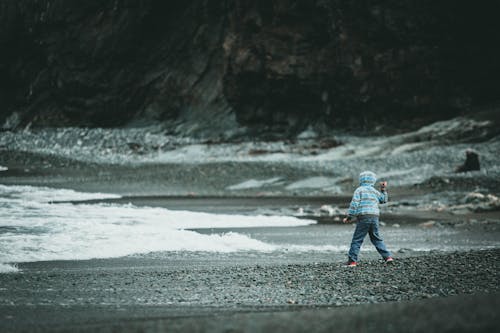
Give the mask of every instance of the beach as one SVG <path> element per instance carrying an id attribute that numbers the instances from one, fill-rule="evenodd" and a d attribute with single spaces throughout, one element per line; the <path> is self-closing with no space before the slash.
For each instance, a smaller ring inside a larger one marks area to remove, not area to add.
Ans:
<path id="1" fill-rule="evenodd" d="M 150 252 L 106 259 L 34 261 L 16 264 L 17 272 L 0 274 L 0 311 L 2 315 L 0 330 L 8 332 L 63 332 L 67 331 L 118 332 L 187 332 L 220 332 L 229 330 L 247 332 L 303 332 L 351 331 L 370 332 L 380 331 L 437 332 L 445 331 L 486 332 L 499 324 L 495 309 L 499 299 L 499 259 L 497 222 L 484 222 L 457 224 L 452 217 L 447 224 L 424 226 L 420 219 L 398 217 L 398 221 L 385 219 L 381 231 L 396 257 L 394 265 L 384 264 L 367 239 L 362 249 L 360 265 L 353 268 L 345 268 L 346 253 L 353 227 L 332 222 L 290 227 L 247 227 L 199 228 L 189 230 L 203 236 L 238 234 L 275 247 L 246 250 L 216 252 L 196 251 Z M 69 205 L 86 209 L 100 205 L 124 205 L 147 209 L 188 209 L 193 212 L 225 213 L 231 216 L 263 209 L 274 212 L 279 206 L 290 212 L 294 206 L 320 206 L 327 198 L 198 198 L 166 197 L 105 198 L 89 201 L 51 202 L 59 210 Z"/>
<path id="2" fill-rule="evenodd" d="M 438 332 L 446 328 L 455 331 L 486 331 L 499 323 L 494 310 L 499 301 L 498 268 L 499 250 L 487 250 L 447 254 L 439 253 L 398 258 L 394 264 L 389 266 L 376 259 L 365 260 L 358 268 L 345 268 L 339 258 L 315 262 L 294 258 L 272 259 L 264 255 L 186 256 L 179 255 L 172 258 L 130 258 L 77 261 L 40 262 L 20 265 L 22 274 L 1 274 L 1 331 L 132 331 L 224 331 L 230 328 L 243 331 L 326 331 L 336 326 L 343 332 L 358 326 L 360 331 L 375 331 L 380 328 L 413 332 Z M 449 318 L 444 325 L 441 319 L 445 317 Z"/>
<path id="3" fill-rule="evenodd" d="M 344 268 L 354 225 L 341 223 L 354 188 L 357 169 L 372 165 L 379 171 L 388 162 L 369 149 L 370 138 L 357 138 L 365 150 L 353 155 L 344 147 L 347 160 L 337 158 L 336 147 L 316 154 L 311 151 L 296 153 L 304 144 L 280 144 L 289 152 L 248 154 L 250 144 L 180 146 L 178 156 L 190 156 L 195 159 L 175 162 L 175 149 L 166 155 L 117 153 L 98 157 L 99 147 L 78 148 L 84 153 L 77 158 L 72 146 L 68 152 L 61 141 L 53 149 L 50 140 L 34 141 L 32 151 L 27 143 L 37 137 L 20 133 L 15 137 L 5 136 L 0 163 L 0 199 L 1 209 L 0 244 L 3 253 L 0 262 L 0 332 L 100 331 L 105 332 L 167 331 L 324 332 L 330 331 L 487 332 L 499 325 L 495 311 L 499 297 L 498 261 L 500 244 L 497 140 L 476 147 L 482 152 L 484 170 L 459 174 L 449 171 L 460 161 L 451 153 L 461 152 L 465 145 L 408 151 L 400 137 L 384 139 L 385 144 L 399 151 L 388 158 L 392 168 L 380 177 L 389 181 L 390 202 L 381 208 L 380 231 L 395 259 L 394 265 L 385 265 L 367 238 L 362 246 L 359 267 Z M 198 151 L 206 154 L 196 161 Z"/>
<path id="4" fill-rule="evenodd" d="M 0 2 L 0 192 L 0 333 L 37 332 L 267 332 L 377 332 L 495 332 L 499 330 L 500 184 L 500 56 L 497 5 L 434 1 L 207 1 L 91 1 L 9 0 Z"/>

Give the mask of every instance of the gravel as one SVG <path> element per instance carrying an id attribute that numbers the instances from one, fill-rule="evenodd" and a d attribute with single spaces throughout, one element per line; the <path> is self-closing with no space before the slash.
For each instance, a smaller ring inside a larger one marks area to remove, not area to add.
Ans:
<path id="1" fill-rule="evenodd" d="M 340 262 L 300 264 L 218 265 L 212 267 L 200 266 L 161 264 L 146 266 L 137 265 L 121 267 L 106 265 L 90 269 L 86 260 L 71 269 L 58 267 L 58 262 L 35 265 L 36 269 L 30 269 L 30 264 L 24 264 L 22 274 L 0 274 L 1 289 L 0 306 L 12 304 L 55 305 L 107 304 L 116 306 L 123 305 L 209 305 L 213 307 L 310 305 L 341 305 L 409 300 L 459 294 L 498 291 L 500 249 L 481 251 L 445 254 L 429 254 L 418 257 L 398 258 L 394 265 L 385 265 L 376 260 L 366 261 L 355 268 L 345 268 Z"/>
<path id="2" fill-rule="evenodd" d="M 499 265 L 500 249 L 454 253 L 433 253 L 416 257 L 398 258 L 393 265 L 385 265 L 377 260 L 366 261 L 356 268 L 346 268 L 340 262 L 288 264 L 257 264 L 225 263 L 220 265 L 176 264 L 171 262 L 153 263 L 143 259 L 143 265 L 116 264 L 121 260 L 98 260 L 71 262 L 54 262 L 22 264 L 22 274 L 0 274 L 0 311 L 6 320 L 0 321 L 0 330 L 24 330 L 61 327 L 110 322 L 126 318 L 144 319 L 189 317 L 246 312 L 267 312 L 298 310 L 392 302 L 402 303 L 426 299 L 438 299 L 454 295 L 491 295 L 499 292 Z"/>

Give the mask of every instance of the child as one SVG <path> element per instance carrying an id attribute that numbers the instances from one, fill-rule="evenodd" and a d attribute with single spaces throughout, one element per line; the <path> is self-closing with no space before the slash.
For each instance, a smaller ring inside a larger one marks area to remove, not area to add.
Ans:
<path id="1" fill-rule="evenodd" d="M 348 212 L 347 217 L 343 219 L 343 223 L 349 223 L 355 216 L 358 221 L 353 236 L 348 256 L 348 261 L 347 266 L 354 267 L 357 265 L 359 251 L 367 232 L 371 241 L 386 263 L 392 263 L 393 259 L 384 242 L 380 236 L 378 231 L 379 221 L 379 203 L 386 203 L 388 200 L 388 195 L 386 189 L 386 182 L 381 182 L 381 192 L 375 189 L 374 185 L 376 181 L 376 174 L 370 171 L 364 171 L 359 176 L 359 181 L 360 185 L 355 191 L 352 198 Z"/>

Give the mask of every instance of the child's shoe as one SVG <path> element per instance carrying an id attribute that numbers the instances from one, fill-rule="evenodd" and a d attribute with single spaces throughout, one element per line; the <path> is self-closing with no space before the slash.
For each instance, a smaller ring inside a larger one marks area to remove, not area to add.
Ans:
<path id="1" fill-rule="evenodd" d="M 357 266 L 357 262 L 353 261 L 349 261 L 346 263 L 346 267 L 355 267 Z"/>
<path id="2" fill-rule="evenodd" d="M 393 264 L 394 260 L 392 257 L 388 257 L 386 258 L 385 259 L 385 263 L 388 264 Z"/>

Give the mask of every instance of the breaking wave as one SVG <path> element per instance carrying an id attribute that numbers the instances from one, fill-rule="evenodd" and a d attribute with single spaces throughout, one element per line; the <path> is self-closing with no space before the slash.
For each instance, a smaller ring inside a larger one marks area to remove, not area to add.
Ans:
<path id="1" fill-rule="evenodd" d="M 0 186 L 0 272 L 16 271 L 15 267 L 7 264 L 12 263 L 51 260 L 81 260 L 95 258 L 107 258 L 161 251 L 195 251 L 218 252 L 253 251 L 277 251 L 278 246 L 257 240 L 237 232 L 202 234 L 191 229 L 216 228 L 283 227 L 308 225 L 316 222 L 285 216 L 252 216 L 213 214 L 183 211 L 172 211 L 164 208 L 138 207 L 133 205 L 70 203 L 66 201 L 112 198 L 119 197 L 111 194 L 93 193 L 83 193 L 70 190 L 27 186 Z"/>

